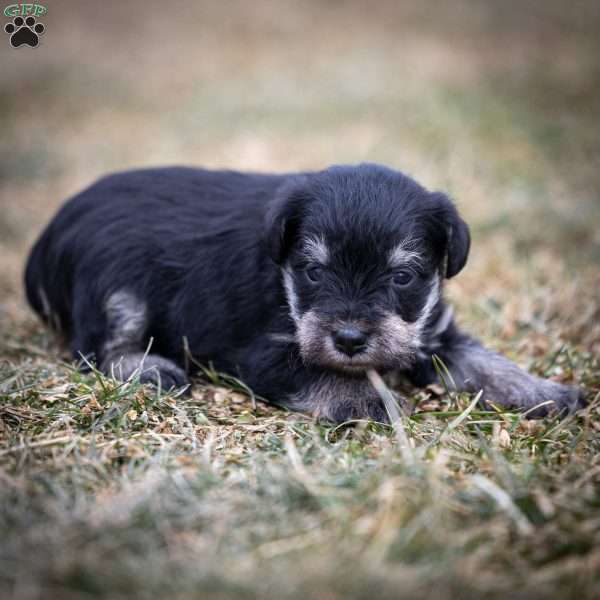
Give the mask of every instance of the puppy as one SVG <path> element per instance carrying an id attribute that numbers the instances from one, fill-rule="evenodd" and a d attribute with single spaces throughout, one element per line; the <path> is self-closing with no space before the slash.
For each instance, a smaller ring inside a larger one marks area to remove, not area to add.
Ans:
<path id="1" fill-rule="evenodd" d="M 483 399 L 540 416 L 551 410 L 572 411 L 583 404 L 579 390 L 535 377 L 458 330 L 442 296 L 443 280 L 457 275 L 466 264 L 470 243 L 469 229 L 449 199 L 442 193 L 431 193 L 402 173 L 374 164 L 356 166 L 337 166 L 318 172 L 276 175 L 180 168 L 139 170 L 107 176 L 66 203 L 33 247 L 26 270 L 26 292 L 33 308 L 68 339 L 73 356 L 93 359 L 103 372 L 125 379 L 141 367 L 141 379 L 167 388 L 186 385 L 184 344 L 196 361 L 240 377 L 258 394 L 274 402 L 336 422 L 364 418 L 386 421 L 383 405 L 364 374 L 370 368 L 382 373 L 397 371 L 421 387 L 439 379 L 431 358 L 435 354 L 444 362 L 459 390 L 483 393 Z M 143 354 L 152 339 L 151 354 Z"/>

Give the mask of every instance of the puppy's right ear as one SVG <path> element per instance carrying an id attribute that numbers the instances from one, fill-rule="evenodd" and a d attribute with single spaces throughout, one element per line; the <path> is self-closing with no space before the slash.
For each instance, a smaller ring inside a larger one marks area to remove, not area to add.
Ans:
<path id="1" fill-rule="evenodd" d="M 268 252 L 275 263 L 280 264 L 284 263 L 298 235 L 301 221 L 308 202 L 308 196 L 306 188 L 306 176 L 292 177 L 280 186 L 267 209 L 265 217 L 265 239 Z"/>

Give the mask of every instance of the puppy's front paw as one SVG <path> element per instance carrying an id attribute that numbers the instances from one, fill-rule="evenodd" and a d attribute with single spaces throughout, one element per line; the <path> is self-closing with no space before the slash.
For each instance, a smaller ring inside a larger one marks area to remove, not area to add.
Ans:
<path id="1" fill-rule="evenodd" d="M 491 381 L 484 390 L 484 400 L 490 400 L 503 406 L 524 410 L 528 418 L 540 418 L 550 415 L 557 414 L 562 417 L 582 408 L 586 405 L 583 393 L 580 389 L 536 377 L 523 372 L 514 376 L 511 381 Z"/>
<path id="2" fill-rule="evenodd" d="M 476 393 L 483 389 L 482 404 L 493 403 L 511 409 L 516 409 L 525 413 L 530 418 L 539 418 L 552 414 L 564 416 L 585 406 L 584 396 L 581 390 L 532 375 L 501 355 L 487 349 L 472 340 L 459 347 L 452 358 L 453 362 L 451 372 L 459 390 L 467 391 Z"/>
<path id="3" fill-rule="evenodd" d="M 585 407 L 586 403 L 582 390 L 572 386 L 563 385 L 552 381 L 544 380 L 535 378 L 538 385 L 532 390 L 533 405 L 544 402 L 545 404 L 534 409 L 526 415 L 531 418 L 539 418 L 554 414 L 561 416 L 565 416 Z"/>

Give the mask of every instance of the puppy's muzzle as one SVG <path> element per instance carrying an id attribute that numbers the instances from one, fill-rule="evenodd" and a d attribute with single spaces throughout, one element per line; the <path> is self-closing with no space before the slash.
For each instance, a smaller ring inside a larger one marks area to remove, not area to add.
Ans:
<path id="1" fill-rule="evenodd" d="M 356 327 L 350 326 L 345 326 L 333 332 L 332 337 L 335 348 L 340 352 L 350 357 L 351 357 L 365 350 L 367 346 L 368 338 L 367 334 Z"/>

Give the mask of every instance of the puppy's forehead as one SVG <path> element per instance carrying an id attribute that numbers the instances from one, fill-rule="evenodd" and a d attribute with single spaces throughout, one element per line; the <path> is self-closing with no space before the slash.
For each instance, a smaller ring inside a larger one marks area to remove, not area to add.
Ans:
<path id="1" fill-rule="evenodd" d="M 307 253 L 320 262 L 325 262 L 336 256 L 346 256 L 360 261 L 398 264 L 415 257 L 419 253 L 428 252 L 428 239 L 432 220 L 430 215 L 433 208 L 431 195 L 413 180 L 401 174 L 365 164 L 354 169 L 334 169 L 321 175 L 308 194 L 314 200 L 309 204 L 302 226 L 302 236 Z"/>
<path id="2" fill-rule="evenodd" d="M 415 219 L 392 219 L 363 213 L 341 215 L 316 215 L 306 223 L 301 240 L 301 251 L 306 259 L 325 264 L 329 263 L 336 258 L 347 258 L 372 264 L 376 262 L 393 266 L 418 258 L 422 253 L 423 238 Z"/>

